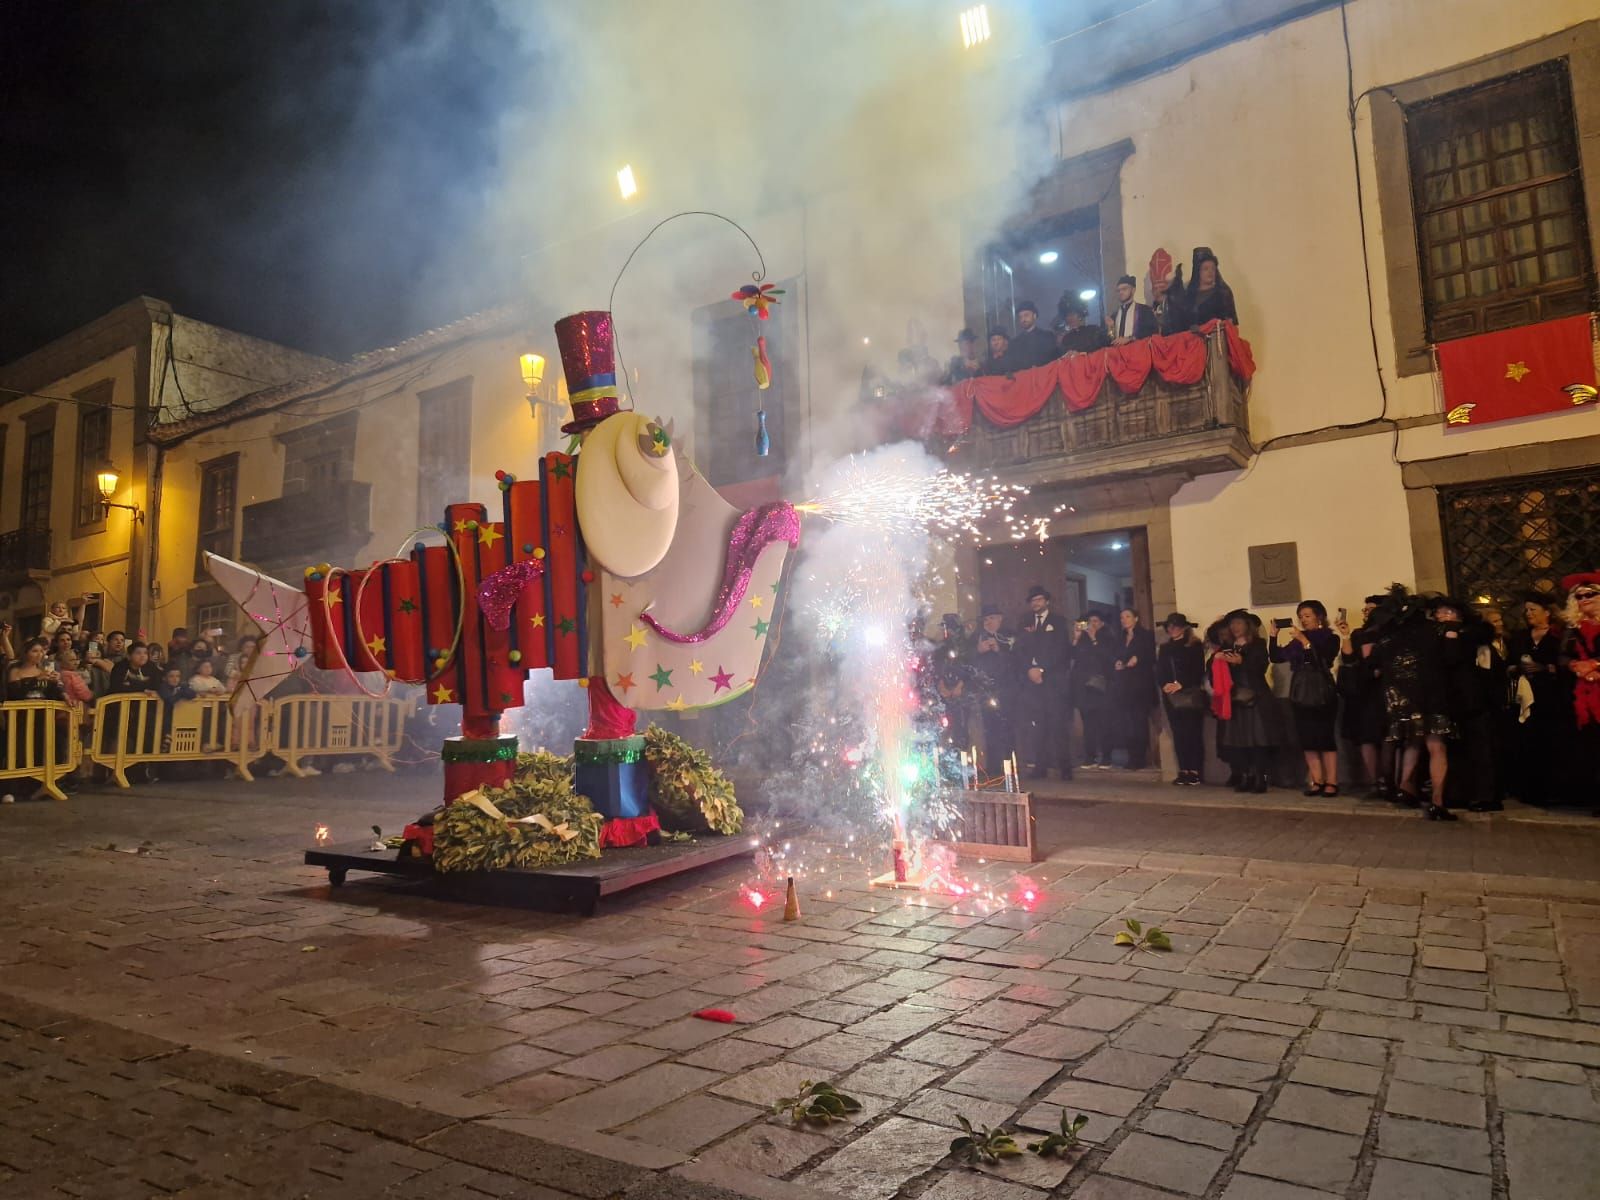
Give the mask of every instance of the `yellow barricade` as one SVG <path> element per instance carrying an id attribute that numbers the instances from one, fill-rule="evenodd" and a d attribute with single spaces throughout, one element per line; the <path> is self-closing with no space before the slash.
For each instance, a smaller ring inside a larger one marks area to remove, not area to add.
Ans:
<path id="1" fill-rule="evenodd" d="M 234 716 L 227 696 L 178 701 L 170 710 L 159 697 L 137 694 L 103 696 L 97 704 L 90 759 L 110 770 L 119 787 L 130 787 L 125 771 L 130 766 L 147 763 L 210 761 L 231 763 L 244 780 L 252 779 L 248 765 L 264 754 L 261 723 L 268 718 L 258 706 L 244 720 Z"/>
<path id="2" fill-rule="evenodd" d="M 406 715 L 412 706 L 407 701 L 343 696 L 303 695 L 285 697 L 271 703 L 270 735 L 266 749 L 284 760 L 286 772 L 298 777 L 317 772 L 303 765 L 303 760 L 321 756 L 371 755 L 385 770 L 394 771 L 391 758 L 401 747 Z"/>
<path id="3" fill-rule="evenodd" d="M 15 701 L 0 706 L 0 720 L 3 724 L 4 761 L 0 766 L 0 781 L 25 778 L 37 780 L 48 794 L 59 801 L 67 798 L 56 781 L 78 768 L 82 750 L 79 729 L 80 712 L 62 701 Z"/>

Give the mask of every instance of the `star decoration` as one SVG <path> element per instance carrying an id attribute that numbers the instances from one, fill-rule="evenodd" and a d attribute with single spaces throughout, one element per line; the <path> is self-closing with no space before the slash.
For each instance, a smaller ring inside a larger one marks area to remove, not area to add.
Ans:
<path id="1" fill-rule="evenodd" d="M 698 675 L 704 671 L 704 665 L 700 660 L 696 659 L 691 661 L 688 668 L 693 675 Z"/>
<path id="2" fill-rule="evenodd" d="M 621 593 L 613 593 L 610 597 L 609 601 L 613 607 L 621 607 L 625 601 Z"/>
<path id="3" fill-rule="evenodd" d="M 545 618 L 543 613 L 535 613 L 530 618 L 530 623 L 533 628 L 542 628 L 545 624 Z"/>
<path id="4" fill-rule="evenodd" d="M 671 684 L 672 671 L 664 668 L 659 662 L 656 671 L 649 676 L 656 684 L 658 691 Z"/>
<path id="5" fill-rule="evenodd" d="M 342 592 L 334 589 L 330 589 L 325 593 L 327 605 L 335 605 L 341 603 L 343 599 Z"/>
<path id="6" fill-rule="evenodd" d="M 765 635 L 770 627 L 770 622 L 758 618 L 753 627 L 754 633 L 758 638 Z"/>
<path id="7" fill-rule="evenodd" d="M 1520 383 L 1525 376 L 1531 373 L 1531 369 L 1527 366 L 1525 360 L 1512 363 L 1507 363 L 1505 378 Z"/>
<path id="8" fill-rule="evenodd" d="M 632 649 L 638 649 L 646 642 L 646 635 L 645 630 L 637 626 L 631 626 L 630 633 L 626 635 L 624 639 Z"/>
<path id="9" fill-rule="evenodd" d="M 710 678 L 714 685 L 714 694 L 723 690 L 731 690 L 732 675 L 719 665 L 717 672 Z"/>
<path id="10" fill-rule="evenodd" d="M 615 685 L 624 695 L 631 689 L 636 686 L 632 673 L 618 674 Z"/>
<path id="11" fill-rule="evenodd" d="M 374 634 L 366 643 L 366 647 L 371 655 L 375 657 L 385 651 L 386 647 L 385 639 L 380 635 Z"/>
<path id="12" fill-rule="evenodd" d="M 465 519 L 458 519 L 453 524 L 452 528 L 455 533 L 463 533 L 467 531 L 467 524 Z"/>
<path id="13" fill-rule="evenodd" d="M 672 699 L 666 706 L 669 710 L 678 711 L 684 710 L 687 706 L 681 693 Z"/>
<path id="14" fill-rule="evenodd" d="M 502 692 L 498 694 L 501 706 L 511 706 L 513 698 L 510 693 Z"/>
<path id="15" fill-rule="evenodd" d="M 452 702 L 453 694 L 450 689 L 441 683 L 436 689 L 433 694 L 433 703 L 439 704 Z"/>
<path id="16" fill-rule="evenodd" d="M 749 596 L 749 601 L 752 607 L 759 608 L 763 607 L 765 601 L 763 597 L 758 594 Z"/>
<path id="17" fill-rule="evenodd" d="M 569 459 L 557 458 L 551 465 L 550 469 L 551 477 L 555 479 L 565 479 L 572 478 L 572 465 Z"/>
<path id="18" fill-rule="evenodd" d="M 572 635 L 575 631 L 575 621 L 571 618 L 564 617 L 558 620 L 557 624 L 557 628 L 560 634 L 565 635 Z"/>
<path id="19" fill-rule="evenodd" d="M 416 612 L 418 607 L 415 601 L 409 597 L 404 597 L 399 602 L 398 606 L 401 613 L 408 614 Z"/>
<path id="20" fill-rule="evenodd" d="M 481 545 L 492 547 L 496 539 L 502 538 L 503 534 L 496 530 L 492 524 L 486 523 L 478 529 L 479 541 Z"/>

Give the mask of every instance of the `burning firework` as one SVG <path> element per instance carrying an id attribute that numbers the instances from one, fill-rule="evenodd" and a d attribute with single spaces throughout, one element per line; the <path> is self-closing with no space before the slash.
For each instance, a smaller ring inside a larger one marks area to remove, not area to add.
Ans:
<path id="1" fill-rule="evenodd" d="M 893 534 L 936 533 L 947 537 L 963 535 L 980 541 L 984 522 L 998 515 L 1013 526 L 1012 509 L 1028 488 L 941 469 L 932 473 L 875 458 L 854 455 L 842 464 L 837 487 L 828 495 L 795 505 L 798 510 L 841 524 Z"/>

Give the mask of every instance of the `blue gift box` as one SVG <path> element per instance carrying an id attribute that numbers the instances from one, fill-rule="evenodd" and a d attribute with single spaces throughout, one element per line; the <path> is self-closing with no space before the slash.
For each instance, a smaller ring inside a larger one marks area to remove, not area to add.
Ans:
<path id="1" fill-rule="evenodd" d="M 595 810 L 607 819 L 642 817 L 649 813 L 647 765 L 644 760 L 644 736 L 636 735 L 618 739 L 579 739 L 574 743 L 575 791 L 588 799 Z"/>

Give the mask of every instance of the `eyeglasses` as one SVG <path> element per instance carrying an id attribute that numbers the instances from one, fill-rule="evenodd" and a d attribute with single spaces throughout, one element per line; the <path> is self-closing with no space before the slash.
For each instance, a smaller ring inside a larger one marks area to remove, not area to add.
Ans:
<path id="1" fill-rule="evenodd" d="M 1581 589 L 1573 592 L 1572 595 L 1574 599 L 1579 601 L 1593 599 L 1600 596 L 1600 590 L 1590 589 Z"/>

